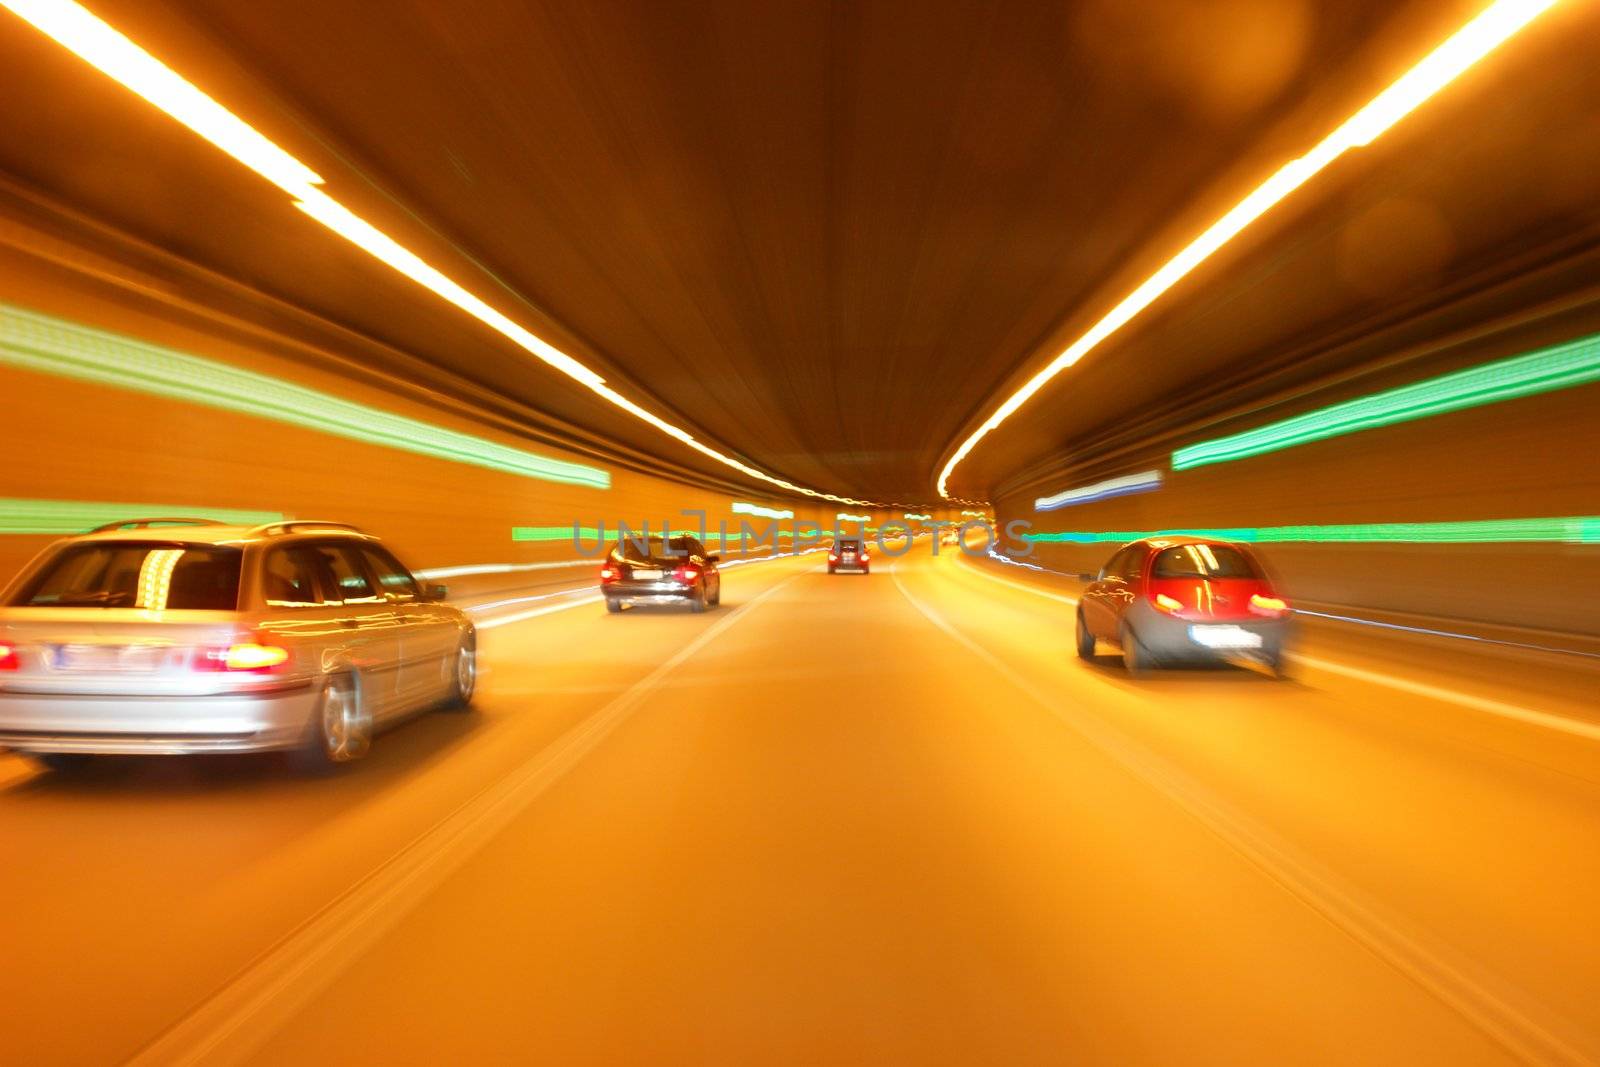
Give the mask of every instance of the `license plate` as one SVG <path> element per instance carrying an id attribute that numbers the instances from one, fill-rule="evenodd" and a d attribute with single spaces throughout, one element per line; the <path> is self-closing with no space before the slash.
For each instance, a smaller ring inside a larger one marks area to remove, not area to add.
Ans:
<path id="1" fill-rule="evenodd" d="M 168 647 L 160 645 L 130 645 L 66 644 L 55 647 L 52 664 L 56 669 L 67 670 L 107 672 L 126 672 L 153 671 L 162 666 Z"/>
<path id="2" fill-rule="evenodd" d="M 644 569 L 634 568 L 631 573 L 632 578 L 638 580 L 659 580 L 664 575 L 661 569 Z"/>
<path id="3" fill-rule="evenodd" d="M 850 563 L 855 562 L 856 558 L 853 553 L 844 553 L 842 557 L 843 562 Z"/>
<path id="4" fill-rule="evenodd" d="M 1196 643 L 1212 649 L 1259 649 L 1262 645 L 1262 636 L 1237 626 L 1225 625 L 1196 625 L 1189 628 L 1190 637 Z"/>

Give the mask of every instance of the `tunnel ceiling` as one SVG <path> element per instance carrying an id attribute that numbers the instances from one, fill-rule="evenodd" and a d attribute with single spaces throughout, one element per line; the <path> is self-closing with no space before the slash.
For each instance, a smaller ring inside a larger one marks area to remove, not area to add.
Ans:
<path id="1" fill-rule="evenodd" d="M 928 501 L 945 452 L 1005 385 L 1046 358 L 1148 269 L 1284 158 L 1305 148 L 1477 8 L 1473 3 L 1031 3 L 508 3 L 102 0 L 90 6 L 323 174 L 330 190 L 502 308 L 660 411 L 763 468 L 808 486 L 876 500 Z M 603 403 L 301 217 L 281 194 L 17 22 L 0 24 L 0 63 L 13 90 L 0 97 L 0 169 L 86 213 L 565 421 L 696 470 L 728 473 Z M 1401 193 L 1443 220 L 1445 252 L 1427 261 L 1429 283 L 1550 229 L 1593 227 L 1592 203 L 1566 195 L 1478 232 L 1491 170 L 1510 166 L 1488 137 L 1515 135 L 1511 107 L 1437 153 L 1426 141 L 1447 118 L 1431 117 L 1294 215 L 1306 235 L 1271 229 L 1214 274 L 1197 277 L 1150 323 L 1047 392 L 975 453 L 956 488 L 980 496 L 1047 454 L 1139 424 L 1135 413 L 1185 390 L 1221 406 L 1228 382 L 1265 351 L 1288 352 L 1315 326 L 1361 322 L 1380 295 L 1338 277 L 1342 229 Z M 1598 138 L 1595 77 L 1560 46 L 1577 16 L 1529 44 L 1546 61 L 1539 80 L 1520 62 L 1486 71 L 1476 99 L 1520 85 L 1516 106 L 1569 113 L 1574 138 Z"/>

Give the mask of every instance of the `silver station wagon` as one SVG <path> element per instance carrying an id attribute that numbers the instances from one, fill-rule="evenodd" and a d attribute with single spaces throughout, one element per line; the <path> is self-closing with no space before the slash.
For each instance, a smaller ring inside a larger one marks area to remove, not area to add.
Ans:
<path id="1" fill-rule="evenodd" d="M 245 528 L 195 519 L 146 519 L 115 524 L 47 547 L 0 595 L 0 746 L 33 754 L 50 766 L 63 767 L 95 754 L 177 754 L 296 750 L 315 762 L 339 763 L 365 756 L 377 731 L 410 714 L 443 704 L 465 707 L 476 682 L 475 632 L 460 609 L 443 604 L 444 586 L 422 586 L 377 539 L 345 524 L 299 520 Z"/>

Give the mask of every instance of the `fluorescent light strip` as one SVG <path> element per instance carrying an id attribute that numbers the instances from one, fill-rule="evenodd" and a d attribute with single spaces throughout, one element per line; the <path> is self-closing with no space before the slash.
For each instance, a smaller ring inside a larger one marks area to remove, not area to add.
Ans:
<path id="1" fill-rule="evenodd" d="M 1034 500 L 1034 510 L 1042 512 L 1138 493 L 1152 491 L 1160 488 L 1163 478 L 1160 471 L 1153 470 L 1102 481 Z"/>
<path id="2" fill-rule="evenodd" d="M 185 516 L 214 519 L 225 524 L 251 526 L 283 520 L 284 516 L 277 512 L 208 507 L 189 504 L 141 504 L 13 498 L 0 498 L 0 535 L 64 535 L 81 534 L 96 527 L 110 523 L 162 516 Z M 163 529 L 183 529 L 179 527 L 167 527 Z"/>
<path id="3" fill-rule="evenodd" d="M 1342 435 L 1504 401 L 1546 393 L 1600 381 L 1600 334 L 1348 401 L 1236 434 L 1201 442 L 1176 450 L 1171 457 L 1172 468 L 1180 470 L 1237 460 Z"/>
<path id="4" fill-rule="evenodd" d="M 933 517 L 929 514 L 915 513 L 904 513 L 903 518 L 913 521 L 930 521 Z"/>
<path id="5" fill-rule="evenodd" d="M 1195 529 L 1177 528 L 1152 531 L 1059 532 L 1030 533 L 1024 537 L 1033 543 L 1124 543 L 1149 537 L 1170 536 L 1194 536 L 1253 543 L 1400 543 L 1429 544 L 1550 543 L 1555 544 L 1600 544 L 1600 516 L 1405 523 L 1384 523 Z"/>
<path id="6" fill-rule="evenodd" d="M 0 364 L 252 415 L 366 443 L 552 482 L 608 488 L 611 476 L 603 469 L 555 459 L 339 398 L 265 375 L 0 303 Z"/>
<path id="7" fill-rule="evenodd" d="M 1497 0 L 1303 156 L 1284 165 L 1155 272 L 1047 365 L 1008 397 L 953 453 L 938 476 L 937 491 L 946 498 L 952 473 L 980 441 L 1009 418 L 1051 380 L 1085 356 L 1288 195 L 1353 148 L 1365 146 L 1555 4 L 1558 0 Z"/>
<path id="8" fill-rule="evenodd" d="M 503 563 L 450 566 L 413 571 L 416 577 L 431 580 L 467 576 L 516 573 L 594 565 L 594 560 L 581 559 L 518 564 Z"/>
<path id="9" fill-rule="evenodd" d="M 734 502 L 731 506 L 731 512 L 738 514 L 743 514 L 774 519 L 791 519 L 795 516 L 793 510 L 775 509 L 745 502 Z"/>
<path id="10" fill-rule="evenodd" d="M 836 521 L 841 521 L 861 523 L 865 523 L 870 522 L 870 516 L 866 515 L 855 515 L 843 512 L 839 512 L 835 517 Z"/>
<path id="11" fill-rule="evenodd" d="M 766 473 L 695 439 L 689 432 L 653 414 L 610 388 L 599 374 L 508 318 L 322 190 L 318 174 L 74 0 L 0 0 L 1 4 L 105 74 L 124 85 L 292 197 L 298 210 L 501 334 L 527 352 L 609 402 L 704 455 L 753 478 L 798 494 L 864 507 L 868 502 L 810 489 Z"/>

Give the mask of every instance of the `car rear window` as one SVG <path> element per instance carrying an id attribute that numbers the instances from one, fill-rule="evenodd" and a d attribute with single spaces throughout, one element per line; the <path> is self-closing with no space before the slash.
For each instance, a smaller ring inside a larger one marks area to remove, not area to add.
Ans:
<path id="1" fill-rule="evenodd" d="M 859 553 L 862 549 L 862 541 L 859 539 L 849 539 L 841 538 L 835 542 L 835 551 L 849 551 Z"/>
<path id="2" fill-rule="evenodd" d="M 1162 551 L 1156 557 L 1153 576 L 1159 579 L 1206 578 L 1260 578 L 1260 573 L 1250 558 L 1244 553 L 1228 545 L 1200 543 L 1173 547 Z"/>
<path id="3" fill-rule="evenodd" d="M 686 537 L 672 537 L 669 542 L 660 537 L 640 538 L 621 538 L 613 552 L 617 558 L 630 562 L 657 562 L 672 559 L 681 559 L 697 552 L 697 546 L 693 539 Z M 667 547 L 670 543 L 670 553 Z"/>
<path id="4" fill-rule="evenodd" d="M 235 610 L 238 605 L 242 550 L 236 547 L 158 542 L 145 543 L 117 542 L 72 545 L 53 557 L 13 602 L 16 607 L 57 607 L 142 608 L 153 610 Z"/>

